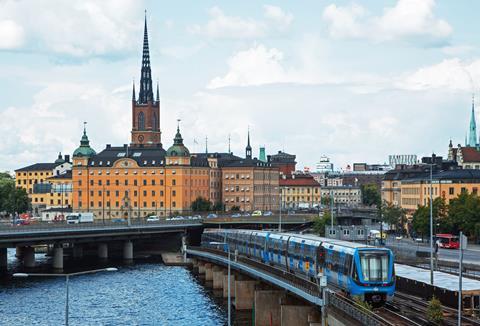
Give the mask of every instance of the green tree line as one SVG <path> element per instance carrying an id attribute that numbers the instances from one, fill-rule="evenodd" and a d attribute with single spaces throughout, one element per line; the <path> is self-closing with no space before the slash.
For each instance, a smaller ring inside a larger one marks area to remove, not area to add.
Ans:
<path id="1" fill-rule="evenodd" d="M 27 192 L 23 189 L 15 187 L 15 179 L 7 172 L 0 172 L 0 214 L 5 214 L 23 213 L 29 210 L 30 206 L 30 203 Z"/>

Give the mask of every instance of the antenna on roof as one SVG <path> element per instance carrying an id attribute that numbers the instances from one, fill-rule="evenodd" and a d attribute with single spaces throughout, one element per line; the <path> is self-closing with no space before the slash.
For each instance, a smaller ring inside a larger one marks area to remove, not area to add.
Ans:
<path id="1" fill-rule="evenodd" d="M 228 152 L 230 155 L 231 151 L 231 137 L 229 133 L 228 138 Z"/>

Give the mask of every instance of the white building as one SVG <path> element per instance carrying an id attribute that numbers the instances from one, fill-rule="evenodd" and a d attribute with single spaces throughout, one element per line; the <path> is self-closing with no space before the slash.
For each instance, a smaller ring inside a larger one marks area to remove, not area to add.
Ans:
<path id="1" fill-rule="evenodd" d="M 353 206 L 361 204 L 362 200 L 361 195 L 361 191 L 360 187 L 350 186 L 335 186 L 333 187 L 325 187 L 321 188 L 321 198 L 330 198 L 330 196 L 333 196 L 335 205 L 337 204 L 349 206 Z"/>

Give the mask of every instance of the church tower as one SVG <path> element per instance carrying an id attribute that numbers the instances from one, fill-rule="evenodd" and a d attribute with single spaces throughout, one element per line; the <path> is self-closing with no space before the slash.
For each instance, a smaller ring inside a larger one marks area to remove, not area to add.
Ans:
<path id="1" fill-rule="evenodd" d="M 477 134 L 475 116 L 474 96 L 472 94 L 472 101 L 471 116 L 469 129 L 469 133 L 468 144 L 465 145 L 472 147 L 476 147 L 478 143 L 477 140 Z"/>
<path id="2" fill-rule="evenodd" d="M 156 100 L 153 94 L 152 79 L 150 61 L 148 37 L 147 24 L 147 19 L 145 14 L 143 50 L 140 85 L 140 89 L 137 100 L 135 89 L 135 84 L 133 84 L 132 101 L 132 119 L 131 146 L 141 146 L 150 147 L 157 146 L 161 147 L 160 116 L 160 104 L 158 84 L 156 91 Z"/>

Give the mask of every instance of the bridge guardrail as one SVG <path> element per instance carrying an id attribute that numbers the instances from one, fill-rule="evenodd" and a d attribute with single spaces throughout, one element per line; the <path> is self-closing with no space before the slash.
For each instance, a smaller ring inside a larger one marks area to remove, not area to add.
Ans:
<path id="1" fill-rule="evenodd" d="M 63 222 L 61 223 L 39 223 L 28 225 L 0 225 L 0 233 L 23 233 L 31 231 L 50 231 L 58 229 L 79 230 L 104 228 L 113 229 L 119 229 L 128 227 L 128 222 L 109 222 L 101 223 L 103 222 L 88 223 L 68 224 Z M 157 222 L 153 222 L 131 221 L 130 227 L 143 227 L 145 228 L 165 225 L 166 226 L 177 226 L 196 224 L 201 225 L 201 220 L 178 220 L 168 221 L 162 220 Z"/>

